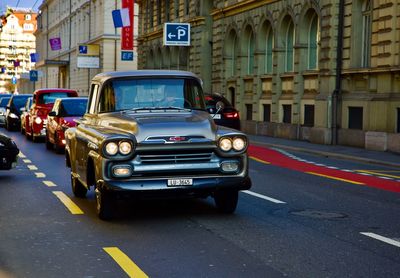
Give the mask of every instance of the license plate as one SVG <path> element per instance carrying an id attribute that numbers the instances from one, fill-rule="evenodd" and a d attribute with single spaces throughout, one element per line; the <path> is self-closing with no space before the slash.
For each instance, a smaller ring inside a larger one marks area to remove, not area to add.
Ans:
<path id="1" fill-rule="evenodd" d="M 211 114 L 212 118 L 215 119 L 221 119 L 221 114 Z"/>
<path id="2" fill-rule="evenodd" d="M 168 179 L 167 184 L 169 186 L 186 186 L 193 185 L 193 179 Z"/>

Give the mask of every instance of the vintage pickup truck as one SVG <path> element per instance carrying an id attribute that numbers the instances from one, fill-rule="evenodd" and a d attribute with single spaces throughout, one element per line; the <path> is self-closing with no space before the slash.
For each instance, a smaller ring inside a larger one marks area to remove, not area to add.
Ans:
<path id="1" fill-rule="evenodd" d="M 77 126 L 66 130 L 66 165 L 71 168 L 71 183 L 74 196 L 85 197 L 88 189 L 94 188 L 96 199 L 96 210 L 100 219 L 111 219 L 115 211 L 116 198 L 122 196 L 144 199 L 149 198 L 207 197 L 212 195 L 218 209 L 226 213 L 233 213 L 237 206 L 239 190 L 248 190 L 251 186 L 251 181 L 248 175 L 248 163 L 247 148 L 249 143 L 245 134 L 237 130 L 217 126 L 210 115 L 206 110 L 201 80 L 194 74 L 185 71 L 140 70 L 127 72 L 109 72 L 96 75 L 92 80 L 86 114 L 78 122 Z"/>

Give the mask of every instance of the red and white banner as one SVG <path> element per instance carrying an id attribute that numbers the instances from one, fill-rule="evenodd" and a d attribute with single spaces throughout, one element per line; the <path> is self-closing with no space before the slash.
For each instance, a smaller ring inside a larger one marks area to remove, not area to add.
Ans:
<path id="1" fill-rule="evenodd" d="M 126 8 L 130 10 L 129 11 L 130 26 L 126 27 L 122 27 L 121 34 L 121 50 L 133 50 L 134 42 L 134 0 L 122 0 L 122 8 Z"/>

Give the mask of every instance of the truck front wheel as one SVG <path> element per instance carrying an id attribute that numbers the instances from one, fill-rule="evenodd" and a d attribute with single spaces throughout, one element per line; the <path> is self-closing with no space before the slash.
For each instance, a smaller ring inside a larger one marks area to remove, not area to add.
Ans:
<path id="1" fill-rule="evenodd" d="M 233 213 L 235 210 L 237 206 L 238 200 L 238 191 L 236 190 L 229 190 L 223 189 L 225 190 L 218 190 L 218 191 L 214 193 L 214 200 L 218 210 L 224 213 Z"/>

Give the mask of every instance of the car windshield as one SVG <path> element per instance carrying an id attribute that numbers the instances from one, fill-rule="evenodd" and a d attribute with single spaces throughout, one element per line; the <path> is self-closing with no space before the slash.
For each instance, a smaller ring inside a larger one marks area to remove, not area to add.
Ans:
<path id="1" fill-rule="evenodd" d="M 60 113 L 60 115 L 65 116 L 63 117 L 70 116 L 81 116 L 85 114 L 87 105 L 87 99 L 76 99 L 70 98 L 72 99 L 65 100 L 61 102 Z"/>
<path id="2" fill-rule="evenodd" d="M 38 100 L 37 104 L 47 104 L 54 103 L 57 98 L 65 98 L 70 96 L 71 94 L 72 93 L 64 92 L 50 92 L 48 93 L 43 93 L 38 96 Z"/>
<path id="3" fill-rule="evenodd" d="M 10 98 L 11 97 L 2 97 L 4 98 L 0 98 L 0 107 L 6 108 L 4 107 L 6 107 L 8 102 Z"/>
<path id="4" fill-rule="evenodd" d="M 105 112 L 129 110 L 135 110 L 143 108 L 150 109 L 168 108 L 185 109 L 205 109 L 205 104 L 203 98 L 203 93 L 200 85 L 195 79 L 181 78 L 144 78 L 140 79 L 126 79 L 114 80 L 104 87 L 100 101 L 100 112 Z"/>

